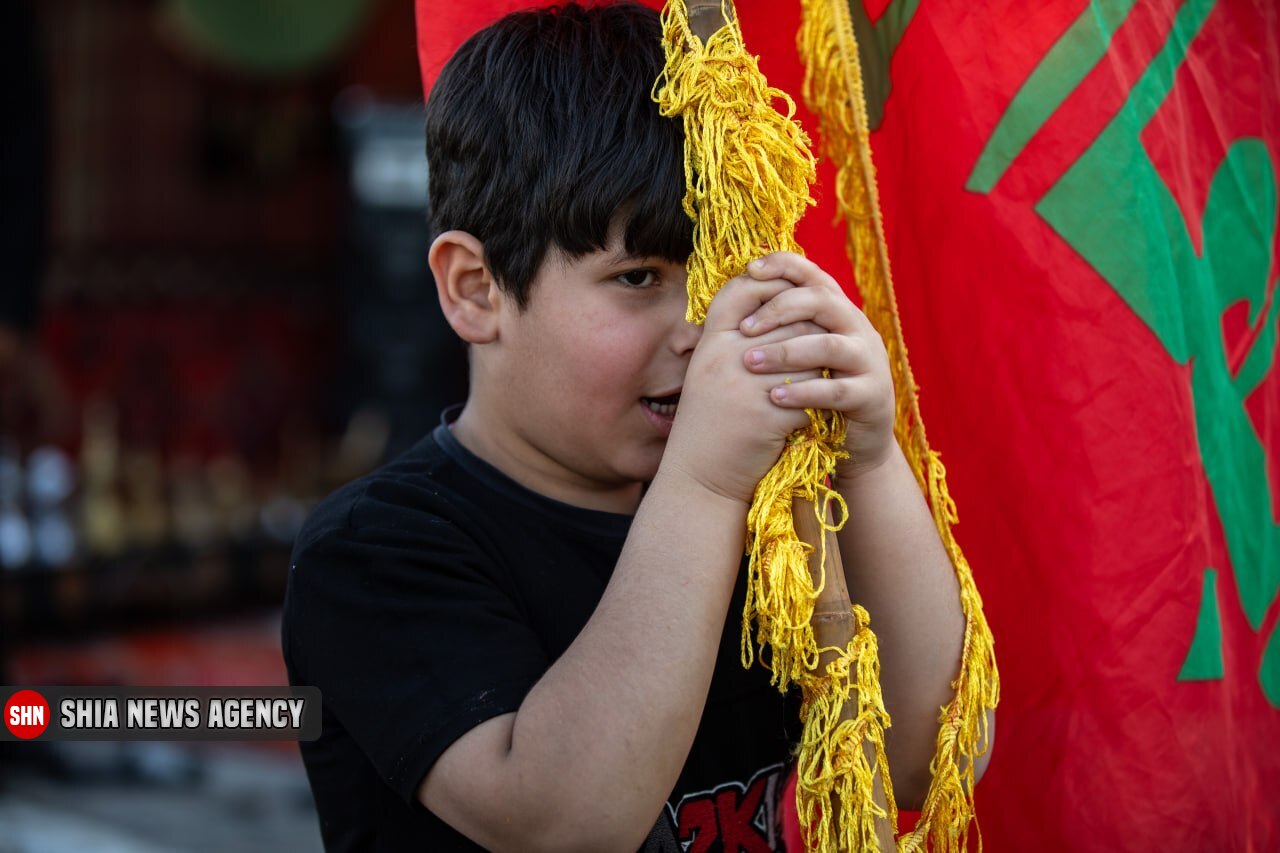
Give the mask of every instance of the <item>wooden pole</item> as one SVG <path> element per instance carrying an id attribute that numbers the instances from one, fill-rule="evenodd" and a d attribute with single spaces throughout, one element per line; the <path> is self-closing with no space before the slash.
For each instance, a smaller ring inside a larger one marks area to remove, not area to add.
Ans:
<path id="1" fill-rule="evenodd" d="M 792 505 L 795 529 L 800 540 L 815 545 L 810 560 L 810 570 L 816 587 L 823 577 L 821 537 L 826 536 L 825 586 L 817 601 L 811 621 L 816 643 L 820 649 L 833 648 L 820 656 L 819 668 L 824 669 L 837 653 L 847 648 L 856 628 L 837 540 L 834 533 L 825 532 L 818 522 L 813 502 L 798 500 Z M 687 0 L 688 19 L 691 31 L 705 43 L 714 33 L 736 18 L 736 11 L 731 0 Z M 887 820 L 878 822 L 877 832 L 881 851 L 894 851 L 893 829 Z M 877 776 L 873 798 L 882 809 L 886 804 L 881 777 Z M 847 702 L 843 709 L 841 721 L 853 718 L 857 703 Z M 827 524 L 831 523 L 830 511 L 827 507 Z M 874 763 L 874 753 L 867 757 Z"/>
<path id="2" fill-rule="evenodd" d="M 727 0 L 722 4 L 721 0 L 689 0 L 687 6 L 690 29 L 705 43 L 717 31 L 727 23 L 736 19 L 736 11 L 731 0 Z"/>
<path id="3" fill-rule="evenodd" d="M 836 534 L 826 530 L 819 524 L 813 501 L 796 499 L 792 506 L 794 526 L 799 539 L 814 546 L 809 559 L 809 569 L 816 589 L 819 583 L 825 583 L 816 601 L 811 621 L 816 646 L 821 650 L 818 667 L 821 672 L 852 640 L 856 626 Z M 894 829 L 887 819 L 877 821 L 877 837 L 881 851 L 895 851 Z M 878 806 L 886 808 L 882 775 L 876 775 L 873 797 Z M 848 701 L 841 709 L 840 721 L 853 720 L 857 701 Z M 874 767 L 875 759 L 873 747 L 866 746 L 867 759 Z M 833 521 L 829 505 L 824 516 L 826 524 L 831 525 Z M 821 541 L 826 536 L 824 565 Z"/>

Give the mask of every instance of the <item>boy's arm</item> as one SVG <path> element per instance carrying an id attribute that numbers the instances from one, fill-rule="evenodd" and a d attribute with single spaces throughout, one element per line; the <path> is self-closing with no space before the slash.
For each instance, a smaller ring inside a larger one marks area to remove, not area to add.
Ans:
<path id="1" fill-rule="evenodd" d="M 773 343 L 762 342 L 746 358 L 749 368 L 771 374 L 827 368 L 831 376 L 786 384 L 772 390 L 778 406 L 840 410 L 847 415 L 849 459 L 837 468 L 835 485 L 848 506 L 848 521 L 837 535 L 851 598 L 868 610 L 879 645 L 883 697 L 893 725 L 886 731 L 886 749 L 898 805 L 918 809 L 928 788 L 938 732 L 940 709 L 952 699 L 951 683 L 959 671 L 965 623 L 955 574 L 914 476 L 893 435 L 894 393 L 887 355 L 880 336 L 833 279 L 812 262 L 791 253 L 777 253 L 751 263 L 748 273 L 761 280 L 783 279 L 798 285 L 765 305 L 742 323 L 746 335 L 763 335 L 780 326 L 804 320 L 819 325 L 824 333 Z M 985 770 L 985 755 L 975 762 L 975 778 Z"/>
<path id="2" fill-rule="evenodd" d="M 740 556 L 747 504 L 712 492 L 673 466 L 662 466 L 650 486 L 603 599 L 577 639 L 530 692 L 517 713 L 504 715 L 472 729 L 441 755 L 419 790 L 426 807 L 488 849 L 636 850 L 656 820 L 686 758 L 700 719 Z"/>
<path id="3" fill-rule="evenodd" d="M 492 719 L 470 730 L 441 754 L 418 788 L 420 802 L 455 828 L 489 849 L 635 850 L 653 826 L 682 769 L 699 724 L 742 551 L 746 513 L 755 484 L 776 459 L 787 434 L 807 422 L 807 415 L 772 405 L 767 390 L 780 379 L 751 373 L 743 367 L 743 354 L 750 343 L 737 331 L 740 319 L 791 284 L 736 280 L 725 286 L 712 305 L 687 373 L 679 412 L 658 471 L 639 508 L 618 563 L 600 603 L 579 636 L 531 690 L 517 712 Z M 799 331 L 779 329 L 773 340 L 794 336 Z"/>
<path id="4" fill-rule="evenodd" d="M 882 694 L 893 725 L 886 731 L 886 748 L 898 806 L 918 810 L 930 784 L 930 763 L 936 751 L 940 709 L 954 698 L 950 682 L 958 675 L 965 625 L 955 573 L 909 464 L 896 442 L 880 465 L 838 479 L 835 485 L 848 504 L 849 520 L 837 535 L 848 585 L 856 602 L 866 608 L 879 643 Z M 975 780 L 983 774 L 990 752 L 975 760 Z M 988 735 L 994 735 L 994 718 L 988 714 Z"/>

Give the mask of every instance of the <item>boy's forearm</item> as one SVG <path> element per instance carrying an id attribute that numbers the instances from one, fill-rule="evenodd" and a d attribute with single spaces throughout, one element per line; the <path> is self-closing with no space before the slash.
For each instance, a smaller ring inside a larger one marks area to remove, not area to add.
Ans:
<path id="1" fill-rule="evenodd" d="M 917 807 L 929 784 L 929 764 L 936 746 L 939 709 L 952 699 L 950 683 L 957 675 L 963 643 L 964 619 L 952 565 L 939 537 L 931 513 L 905 457 L 895 443 L 885 462 L 851 480 L 835 484 L 848 504 L 849 520 L 837 535 L 852 600 L 866 608 L 879 642 L 883 696 L 892 720 L 886 743 L 896 797 L 903 808 Z"/>
<path id="2" fill-rule="evenodd" d="M 639 509 L 618 564 L 597 609 L 577 639 L 531 691 L 515 717 L 507 770 L 531 805 L 555 803 L 563 822 L 554 832 L 593 838 L 596 849 L 607 849 L 598 833 L 603 825 L 619 830 L 618 842 L 635 850 L 655 821 L 687 757 L 701 717 L 741 553 L 746 505 L 705 491 L 672 465 L 660 469 Z"/>

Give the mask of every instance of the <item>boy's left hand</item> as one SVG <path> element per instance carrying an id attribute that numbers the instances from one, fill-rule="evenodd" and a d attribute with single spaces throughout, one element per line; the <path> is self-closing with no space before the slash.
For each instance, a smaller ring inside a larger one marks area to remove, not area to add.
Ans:
<path id="1" fill-rule="evenodd" d="M 851 457 L 841 462 L 836 471 L 837 480 L 846 482 L 882 464 L 896 446 L 894 437 L 895 397 L 888 356 L 881 337 L 861 310 L 850 301 L 837 282 L 814 262 L 792 252 L 776 252 L 748 264 L 747 274 L 758 280 L 782 280 L 795 285 L 775 296 L 740 323 L 740 331 L 751 338 L 782 326 L 809 321 L 827 330 L 825 334 L 809 334 L 749 349 L 744 358 L 747 368 L 755 373 L 782 374 L 828 369 L 830 378 L 810 378 L 776 385 L 770 392 L 774 404 L 790 408 L 813 408 L 843 411 L 849 423 L 845 448 Z"/>

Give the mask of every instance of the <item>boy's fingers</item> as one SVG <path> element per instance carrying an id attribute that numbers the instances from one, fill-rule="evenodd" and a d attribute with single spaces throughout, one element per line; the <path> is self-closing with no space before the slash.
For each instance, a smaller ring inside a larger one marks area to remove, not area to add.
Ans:
<path id="1" fill-rule="evenodd" d="M 811 321 L 800 321 L 775 328 L 768 332 L 753 336 L 752 345 L 760 346 L 797 337 L 815 335 L 828 335 L 828 330 Z"/>
<path id="2" fill-rule="evenodd" d="M 843 334 L 853 334 L 870 329 L 870 324 L 860 310 L 841 292 L 834 288 L 818 287 L 793 287 L 780 292 L 743 319 L 739 329 L 747 336 L 758 335 L 783 325 L 803 321 L 811 321 L 834 333 Z"/>
<path id="3" fill-rule="evenodd" d="M 709 304 L 705 324 L 706 332 L 737 330 L 742 320 L 781 293 L 794 287 L 790 282 L 778 279 L 758 281 L 746 276 L 739 276 L 727 281 Z"/>
<path id="4" fill-rule="evenodd" d="M 789 389 L 822 379 L 821 371 L 817 370 L 800 371 L 796 370 L 772 375 L 773 385 L 768 388 L 769 395 L 777 400 L 777 392 L 778 388 Z"/>
<path id="5" fill-rule="evenodd" d="M 827 334 L 809 334 L 772 343 L 765 343 L 752 347 L 744 356 L 745 365 L 756 373 L 774 373 L 793 370 L 828 369 L 841 374 L 853 375 L 872 372 L 877 364 L 876 344 L 862 337 Z"/>
<path id="6" fill-rule="evenodd" d="M 747 267 L 747 274 L 757 279 L 783 278 L 801 287 L 830 287 L 840 292 L 839 283 L 821 267 L 804 256 L 790 252 L 775 252 L 752 261 Z"/>
<path id="7" fill-rule="evenodd" d="M 880 405 L 885 397 L 875 378 L 868 376 L 826 378 L 819 375 L 815 378 L 781 383 L 770 389 L 770 396 L 775 404 L 789 408 L 810 408 L 834 410 L 848 413 L 859 411 L 870 405 Z"/>

